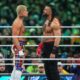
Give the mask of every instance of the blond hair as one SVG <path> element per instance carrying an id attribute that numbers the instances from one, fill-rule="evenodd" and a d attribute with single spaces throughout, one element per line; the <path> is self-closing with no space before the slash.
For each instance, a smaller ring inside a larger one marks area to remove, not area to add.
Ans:
<path id="1" fill-rule="evenodd" d="M 26 10 L 28 8 L 24 5 L 18 5 L 16 9 L 17 15 L 21 13 L 19 12 Z"/>

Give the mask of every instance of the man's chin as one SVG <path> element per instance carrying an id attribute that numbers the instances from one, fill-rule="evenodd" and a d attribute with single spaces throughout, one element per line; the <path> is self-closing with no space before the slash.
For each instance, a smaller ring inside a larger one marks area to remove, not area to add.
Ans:
<path id="1" fill-rule="evenodd" d="M 47 14 L 43 13 L 43 17 L 47 18 L 49 16 Z"/>
<path id="2" fill-rule="evenodd" d="M 43 13 L 43 16 L 48 15 L 45 13 Z"/>

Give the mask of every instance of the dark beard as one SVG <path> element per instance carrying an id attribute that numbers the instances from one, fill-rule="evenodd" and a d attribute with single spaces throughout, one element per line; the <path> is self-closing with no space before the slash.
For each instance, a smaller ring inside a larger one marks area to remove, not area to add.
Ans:
<path id="1" fill-rule="evenodd" d="M 48 15 L 43 13 L 42 16 L 45 20 L 46 19 L 48 18 Z"/>
<path id="2" fill-rule="evenodd" d="M 41 19 L 43 20 L 43 24 L 44 24 L 48 17 L 48 15 L 46 14 L 42 14 Z"/>

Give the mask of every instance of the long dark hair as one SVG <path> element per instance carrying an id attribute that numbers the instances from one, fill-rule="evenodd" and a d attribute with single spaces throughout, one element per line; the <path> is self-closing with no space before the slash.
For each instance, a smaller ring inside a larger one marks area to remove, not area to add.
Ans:
<path id="1" fill-rule="evenodd" d="M 55 6 L 50 4 L 46 4 L 45 6 L 44 4 L 44 9 L 46 6 L 50 7 L 50 8 L 52 12 L 51 18 L 52 16 L 51 20 L 50 20 L 48 25 L 50 25 L 54 18 L 55 18 L 59 19 L 57 10 L 56 10 Z M 46 21 L 47 17 L 48 16 L 44 16 L 43 18 L 44 22 Z M 42 16 L 43 16 L 43 15 L 42 14 Z"/>
<path id="2" fill-rule="evenodd" d="M 58 18 L 58 14 L 56 9 L 54 8 L 56 7 L 50 4 L 45 5 L 49 7 L 50 7 L 50 8 L 52 12 L 52 16 L 51 14 L 52 17 L 50 21 L 51 23 L 54 18 Z"/>

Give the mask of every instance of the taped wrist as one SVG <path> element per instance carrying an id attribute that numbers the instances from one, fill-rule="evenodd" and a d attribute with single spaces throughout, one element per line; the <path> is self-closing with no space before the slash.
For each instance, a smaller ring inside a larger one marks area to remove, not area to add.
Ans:
<path id="1" fill-rule="evenodd" d="M 42 49 L 43 47 L 43 43 L 39 43 L 39 48 Z"/>
<path id="2" fill-rule="evenodd" d="M 59 47 L 58 49 L 58 47 L 54 46 L 52 50 L 52 51 L 53 54 L 57 54 L 58 52 Z"/>

